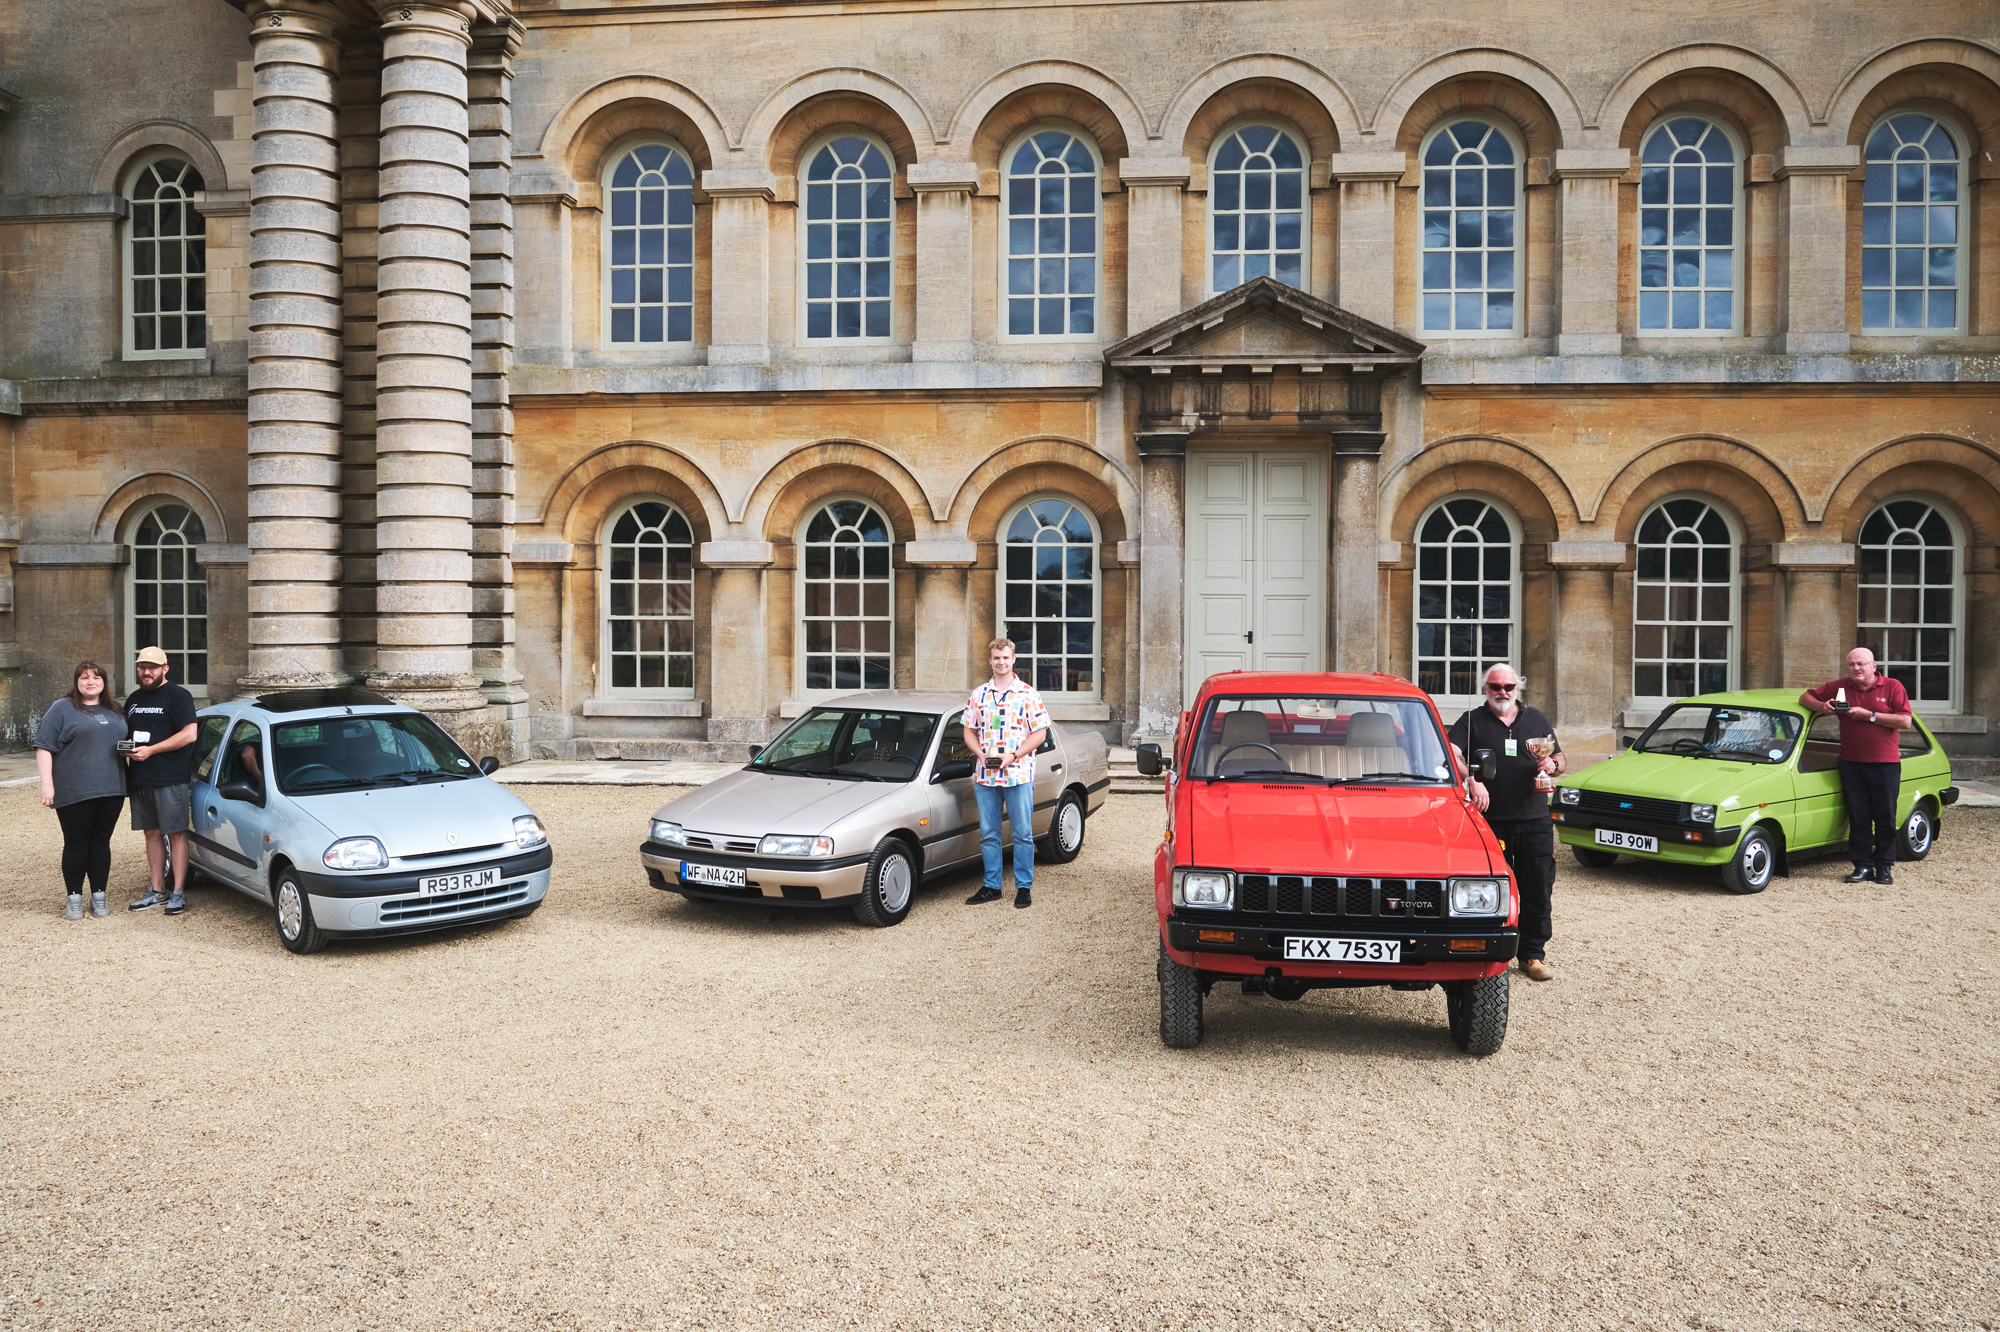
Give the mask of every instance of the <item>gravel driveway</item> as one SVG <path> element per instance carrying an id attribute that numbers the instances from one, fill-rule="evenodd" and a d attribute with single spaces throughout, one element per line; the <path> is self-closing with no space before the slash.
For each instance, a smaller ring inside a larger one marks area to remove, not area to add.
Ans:
<path id="1" fill-rule="evenodd" d="M 1114 796 L 1074 865 L 1043 869 L 1033 910 L 961 907 L 976 873 L 931 886 L 901 928 L 870 932 L 845 915 L 696 905 L 646 888 L 635 850 L 661 789 L 523 787 L 552 830 L 558 867 L 548 905 L 530 921 L 292 958 L 249 900 L 204 884 L 180 919 L 123 911 L 143 877 L 136 834 L 116 841 L 112 920 L 61 921 L 55 821 L 27 787 L 0 790 L 0 847 L 15 871 L 0 890 L 0 1327 L 13 1328 L 691 1328 L 839 1326 L 1966 1328 L 2000 1323 L 1996 1253 L 2000 810 L 1956 814 L 1934 855 L 1888 890 L 1839 884 L 1844 861 L 1819 861 L 1757 898 L 1734 898 L 1691 871 L 1560 867 L 1553 984 L 1515 983 L 1513 1027 L 1500 1055 L 1476 1062 L 1454 1052 L 1438 993 L 1319 992 L 1291 1005 L 1216 988 L 1201 1049 L 1172 1053 L 1158 1045 L 1150 860 L 1162 819 L 1156 799 Z"/>

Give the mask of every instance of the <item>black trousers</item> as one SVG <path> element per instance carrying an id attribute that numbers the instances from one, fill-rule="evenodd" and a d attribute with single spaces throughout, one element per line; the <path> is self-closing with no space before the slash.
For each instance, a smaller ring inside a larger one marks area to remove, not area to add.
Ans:
<path id="1" fill-rule="evenodd" d="M 1514 875 L 1520 897 L 1519 938 L 1518 955 L 1522 960 L 1544 958 L 1546 946 L 1552 935 L 1552 890 L 1555 873 L 1555 837 L 1552 822 L 1545 816 L 1540 819 L 1489 821 L 1494 832 L 1505 844 L 1504 856 Z"/>
<path id="2" fill-rule="evenodd" d="M 64 840 L 61 861 L 66 893 L 73 896 L 81 893 L 87 875 L 92 893 L 105 891 L 110 865 L 110 839 L 117 827 L 124 800 L 124 796 L 108 796 L 74 802 L 56 809 Z"/>
<path id="3" fill-rule="evenodd" d="M 1898 830 L 1896 811 L 1900 782 L 1900 762 L 1861 762 L 1842 759 L 1837 763 L 1850 822 L 1849 845 L 1851 862 L 1859 869 L 1890 869 L 1895 861 Z"/>

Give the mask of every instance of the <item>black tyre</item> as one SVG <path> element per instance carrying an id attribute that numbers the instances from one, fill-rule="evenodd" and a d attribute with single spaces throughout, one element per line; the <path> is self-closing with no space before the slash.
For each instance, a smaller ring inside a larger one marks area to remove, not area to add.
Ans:
<path id="1" fill-rule="evenodd" d="M 1617 853 L 1580 845 L 1572 845 L 1571 849 L 1575 858 L 1582 866 L 1593 869 L 1603 869 L 1611 867 L 1619 857 Z"/>
<path id="2" fill-rule="evenodd" d="M 1053 814 L 1049 833 L 1037 844 L 1037 860 L 1060 864 L 1072 862 L 1080 852 L 1084 843 L 1087 817 L 1083 799 L 1076 791 L 1068 790 L 1060 797 Z"/>
<path id="3" fill-rule="evenodd" d="M 1161 1003 L 1160 1034 L 1163 1044 L 1170 1048 L 1189 1049 L 1199 1045 L 1203 1035 L 1203 995 L 1199 972 L 1174 961 L 1167 953 L 1162 942 L 1156 970 L 1159 982 Z"/>
<path id="4" fill-rule="evenodd" d="M 309 898 L 293 870 L 286 868 L 278 877 L 273 895 L 278 933 L 282 944 L 290 952 L 300 955 L 318 953 L 329 942 L 314 920 Z"/>
<path id="5" fill-rule="evenodd" d="M 1509 1010 L 1509 975 L 1505 972 L 1496 976 L 1444 984 L 1451 1040 L 1463 1052 L 1478 1057 L 1494 1054 L 1501 1048 L 1506 1032 Z"/>
<path id="6" fill-rule="evenodd" d="M 1933 848 L 1937 834 L 1937 819 L 1925 800 L 1919 800 L 1904 823 L 1899 836 L 1898 860 L 1917 861 L 1924 859 Z"/>
<path id="7" fill-rule="evenodd" d="M 862 892 L 854 907 L 854 915 L 864 925 L 881 928 L 898 924 L 908 915 L 918 877 L 914 859 L 907 843 L 890 836 L 878 844 L 866 870 Z"/>
<path id="8" fill-rule="evenodd" d="M 1776 868 L 1776 848 L 1770 834 L 1761 827 L 1745 832 L 1731 860 L 1722 868 L 1723 885 L 1734 894 L 1745 895 L 1762 892 L 1769 884 Z"/>

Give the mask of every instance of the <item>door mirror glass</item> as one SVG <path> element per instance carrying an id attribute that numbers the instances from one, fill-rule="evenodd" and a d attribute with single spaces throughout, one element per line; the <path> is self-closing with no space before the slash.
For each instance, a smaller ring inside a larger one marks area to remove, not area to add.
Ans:
<path id="1" fill-rule="evenodd" d="M 225 782 L 218 787 L 218 794 L 225 799 L 254 804 L 262 804 L 262 789 L 247 780 L 234 780 Z"/>
<path id="2" fill-rule="evenodd" d="M 500 768 L 500 764 L 497 758 L 489 755 L 481 758 L 477 765 L 480 772 L 489 776 Z"/>
<path id="3" fill-rule="evenodd" d="M 945 759 L 936 766 L 932 783 L 967 778 L 973 775 L 974 765 L 970 759 Z"/>
<path id="4" fill-rule="evenodd" d="M 1135 747 L 1135 766 L 1140 774 L 1146 776 L 1156 776 L 1162 773 L 1168 765 L 1163 758 L 1159 744 L 1145 743 Z"/>
<path id="5" fill-rule="evenodd" d="M 1482 783 L 1491 783 L 1497 778 L 1497 762 L 1494 752 L 1490 749 L 1477 749 L 1473 754 L 1475 774 Z"/>

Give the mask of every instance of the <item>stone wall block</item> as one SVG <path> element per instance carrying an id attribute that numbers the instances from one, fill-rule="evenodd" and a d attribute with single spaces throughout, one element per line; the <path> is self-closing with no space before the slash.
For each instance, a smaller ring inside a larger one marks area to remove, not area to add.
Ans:
<path id="1" fill-rule="evenodd" d="M 470 399 L 462 393 L 392 387 L 378 380 L 378 447 L 382 453 L 412 449 L 428 451 L 451 450 L 469 454 Z"/>
<path id="2" fill-rule="evenodd" d="M 337 335 L 341 324 L 341 307 L 331 301 L 303 296 L 259 296 L 250 300 L 250 339 L 254 349 L 261 328 L 275 325 L 315 329 Z"/>
<path id="3" fill-rule="evenodd" d="M 497 449 L 486 456 L 497 462 L 513 463 L 512 447 L 513 417 L 511 409 L 505 406 L 475 406 L 472 425 L 476 435 L 505 435 L 505 440 L 497 441 Z"/>
<path id="4" fill-rule="evenodd" d="M 383 325 L 402 324 L 421 324 L 462 331 L 460 358 L 469 362 L 471 321 L 469 299 L 455 293 L 421 289 L 405 291 L 385 289 L 379 298 L 378 319 Z"/>
<path id="5" fill-rule="evenodd" d="M 441 187 L 442 178 L 452 176 L 467 178 L 470 170 L 469 147 L 464 137 L 447 129 L 428 126 L 385 126 L 380 171 L 385 195 L 402 190 L 433 193 L 449 199 L 466 190 L 464 183 L 455 190 Z"/>
<path id="6" fill-rule="evenodd" d="M 277 196 L 267 199 L 257 199 L 253 187 L 253 216 L 255 220 L 251 240 L 253 251 L 261 237 L 275 231 L 296 231 L 314 233 L 338 239 L 341 229 L 340 210 L 314 201 L 297 199 L 290 196 Z"/>
<path id="7" fill-rule="evenodd" d="M 337 566 L 317 562 L 323 556 L 330 559 L 340 546 L 340 531 L 334 523 L 316 518 L 280 515 L 255 517 L 246 525 L 253 556 L 260 539 L 273 543 L 283 542 L 282 555 L 273 568 L 295 568 L 309 567 L 332 571 L 327 577 L 337 576 Z M 271 582 L 310 582 L 315 580 L 294 575 L 290 577 L 276 576 Z M 307 564 L 296 563 L 294 557 L 311 557 Z"/>
<path id="8" fill-rule="evenodd" d="M 266 688 L 308 683 L 312 677 L 313 666 L 320 654 L 302 651 L 306 648 L 330 649 L 338 642 L 324 626 L 338 621 L 316 602 L 309 607 L 297 608 L 270 604 L 254 590 L 246 600 L 251 617 L 248 638 L 252 648 L 252 659 L 271 661 L 273 677 L 255 687 Z M 298 678 L 277 674 L 288 661 L 297 663 Z M 272 661 L 273 656 L 286 660 Z"/>
<path id="9" fill-rule="evenodd" d="M 342 370 L 339 365 L 308 360 L 288 358 L 257 363 L 259 390 L 272 390 L 271 397 L 281 390 L 313 392 L 335 397 L 342 392 L 343 382 Z"/>
<path id="10" fill-rule="evenodd" d="M 342 497 L 337 493 L 342 480 L 340 458 L 336 456 L 307 454 L 261 454 L 248 462 L 247 473 L 250 485 L 259 488 L 252 491 L 249 508 L 254 515 L 281 517 L 291 513 L 302 517 L 316 514 L 339 515 Z M 309 496 L 285 495 L 266 488 L 284 486 L 307 487 L 315 492 Z"/>
<path id="11" fill-rule="evenodd" d="M 337 397 L 304 393 L 278 392 L 265 393 L 253 390 L 248 406 L 248 421 L 253 428 L 269 422 L 317 424 L 329 428 L 336 428 L 340 423 L 341 403 Z M 258 453 L 269 452 L 268 448 L 259 448 Z"/>
<path id="12" fill-rule="evenodd" d="M 338 431 L 327 426 L 282 419 L 257 426 L 267 445 L 251 455 L 251 460 L 266 456 L 281 456 L 295 453 L 337 455 L 341 447 Z"/>
<path id="13" fill-rule="evenodd" d="M 412 26 L 392 25 L 384 28 L 385 62 L 382 78 L 385 99 L 392 90 L 399 92 L 420 89 L 441 92 L 454 96 L 462 104 L 467 100 L 466 71 L 468 39 L 460 28 L 456 14 L 432 20 L 450 25 L 443 31 Z"/>
<path id="14" fill-rule="evenodd" d="M 432 571 L 439 582 L 429 586 L 388 586 L 377 591 L 377 611 L 384 621 L 377 626 L 385 641 L 429 644 L 470 641 L 469 637 L 433 636 L 436 631 L 456 632 L 433 618 L 440 613 L 469 614 L 473 606 L 469 583 L 471 571 L 470 561 L 466 560 L 456 579 L 442 563 Z M 391 634 L 388 617 L 407 615 L 422 616 L 417 633 L 406 636 Z"/>
<path id="15" fill-rule="evenodd" d="M 273 358 L 300 358 L 327 363 L 336 363 L 342 358 L 338 335 L 328 329 L 293 326 L 278 326 L 255 329 L 248 337 L 249 354 L 255 358 L 248 368 L 253 387 L 260 383 L 260 367 Z"/>
<path id="16" fill-rule="evenodd" d="M 515 224 L 515 210 L 510 199 L 503 196 L 480 196 L 475 194 L 471 207 L 470 215 L 474 228 L 512 228 Z"/>
<path id="17" fill-rule="evenodd" d="M 316 298 L 325 301 L 336 311 L 342 296 L 341 276 L 337 269 L 313 266 L 301 263 L 267 265 L 250 269 L 248 281 L 248 293 L 253 300 L 290 297 Z"/>
<path id="18" fill-rule="evenodd" d="M 471 460 L 464 454 L 449 452 L 428 453 L 396 452 L 377 459 L 378 508 L 384 513 L 391 512 L 390 494 L 395 491 L 398 505 L 418 503 L 438 503 L 446 506 L 440 513 L 472 515 L 472 503 L 469 488 L 472 478 Z M 410 487 L 440 487 L 435 491 L 416 493 Z M 399 512 L 420 514 L 424 511 L 402 507 Z"/>
<path id="19" fill-rule="evenodd" d="M 252 165 L 261 165 L 267 161 L 294 161 L 299 159 L 288 157 L 259 157 L 258 148 L 275 136 L 298 136 L 332 143 L 340 135 L 339 114 L 331 104 L 332 82 L 320 83 L 316 76 L 310 82 L 310 92 L 302 84 L 300 93 L 269 98 L 258 103 L 252 110 Z"/>
<path id="20" fill-rule="evenodd" d="M 277 138 L 260 140 L 252 149 L 255 169 L 251 185 L 252 202 L 286 198 L 337 207 L 340 201 L 337 147 L 333 143 L 313 138 Z"/>
<path id="21" fill-rule="evenodd" d="M 412 199 L 410 209 L 399 211 L 399 225 L 378 235 L 377 259 L 385 278 L 393 277 L 396 287 L 432 283 L 437 289 L 470 294 L 470 271 L 469 228 L 434 224 L 435 215 L 446 211 L 436 200 Z M 397 261 L 423 266 L 406 270 Z"/>
<path id="22" fill-rule="evenodd" d="M 329 233 L 315 229 L 311 231 L 276 231 L 259 235 L 246 246 L 248 262 L 254 275 L 260 266 L 279 265 L 300 265 L 333 271 L 338 270 L 342 263 L 342 247 L 337 233 Z M 251 289 L 255 290 L 253 276 Z"/>
<path id="23" fill-rule="evenodd" d="M 443 356 L 427 355 L 404 357 L 385 348 L 381 353 L 381 359 L 386 362 L 392 355 L 397 357 L 393 370 L 394 389 L 381 388 L 379 373 L 377 395 L 378 411 L 387 416 L 390 410 L 383 406 L 388 393 L 404 394 L 425 390 L 452 390 L 462 394 L 470 392 L 470 373 L 466 363 Z M 437 419 L 462 419 L 470 423 L 469 403 L 461 414 Z M 394 400 L 399 411 L 408 411 L 407 399 L 399 397 Z"/>

